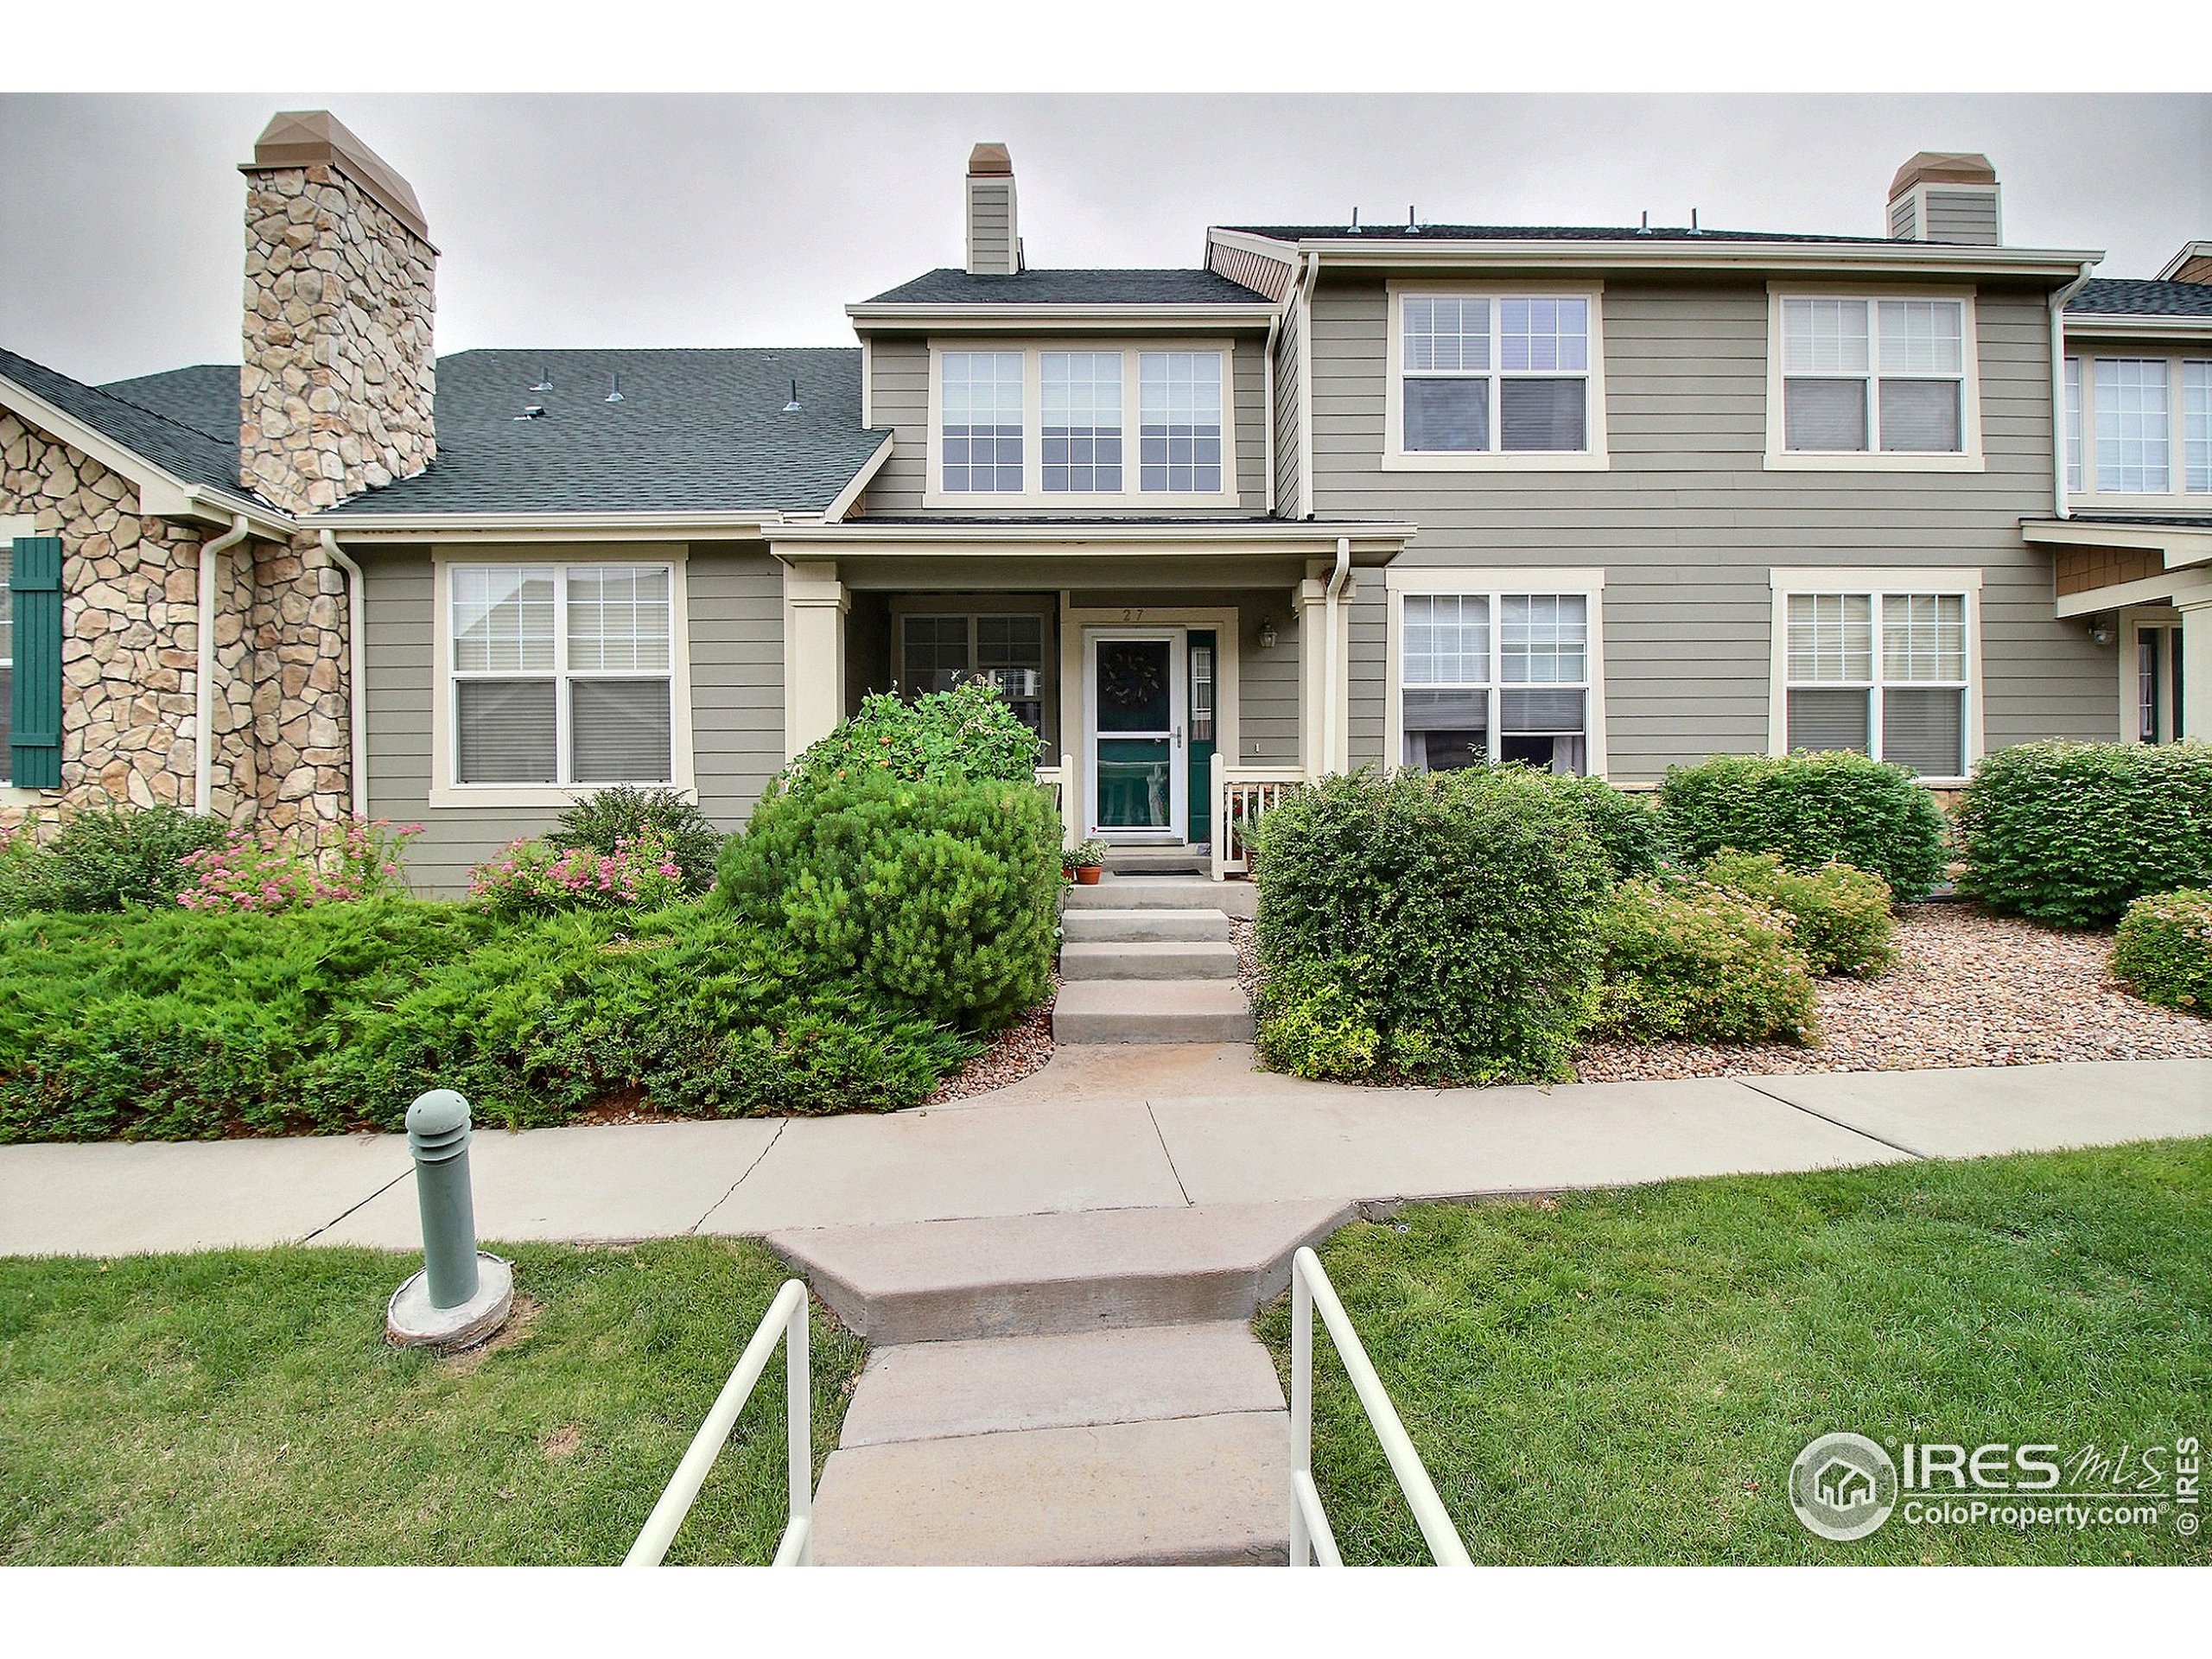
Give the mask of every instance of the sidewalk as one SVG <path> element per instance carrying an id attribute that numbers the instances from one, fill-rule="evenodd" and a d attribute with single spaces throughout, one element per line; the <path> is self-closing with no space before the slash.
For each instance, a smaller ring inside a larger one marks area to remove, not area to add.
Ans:
<path id="1" fill-rule="evenodd" d="M 1313 1198 L 1372 1202 L 1628 1184 L 1729 1173 L 1764 1173 L 2212 1135 L 2212 1060 L 2194 1059 L 1467 1090 L 1371 1090 L 1314 1084 L 1254 1071 L 1249 1046 L 1060 1048 L 1046 1069 L 1006 1090 L 895 1116 L 479 1132 L 472 1148 L 479 1232 L 487 1240 L 622 1240 L 689 1233 L 757 1235 L 776 1228 Z M 0 1254 L 122 1254 L 298 1242 L 417 1249 L 420 1243 L 404 1137 L 386 1135 L 189 1143 L 0 1146 Z"/>

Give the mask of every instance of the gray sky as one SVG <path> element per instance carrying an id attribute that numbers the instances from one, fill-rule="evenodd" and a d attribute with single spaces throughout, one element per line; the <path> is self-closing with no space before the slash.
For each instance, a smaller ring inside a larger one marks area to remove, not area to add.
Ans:
<path id="1" fill-rule="evenodd" d="M 237 360 L 244 184 L 235 168 L 274 110 L 328 106 L 412 182 L 440 246 L 438 347 L 850 343 L 841 306 L 961 257 L 961 172 L 975 140 L 1005 140 L 1015 159 L 1027 257 L 1035 266 L 1193 264 L 1208 222 L 1340 221 L 1357 203 L 1364 219 L 1518 223 L 1685 223 L 1694 205 L 1707 226 L 1879 234 L 1886 185 L 1897 165 L 1917 149 L 1986 150 L 2001 177 L 2008 243 L 2108 251 L 2103 276 L 2151 276 L 2184 240 L 2212 237 L 2212 96 L 1591 96 L 518 97 L 358 95 L 287 91 L 226 96 L 0 96 L 0 218 L 9 256 L 0 286 L 0 344 L 80 378 L 99 381 L 194 362 Z"/>

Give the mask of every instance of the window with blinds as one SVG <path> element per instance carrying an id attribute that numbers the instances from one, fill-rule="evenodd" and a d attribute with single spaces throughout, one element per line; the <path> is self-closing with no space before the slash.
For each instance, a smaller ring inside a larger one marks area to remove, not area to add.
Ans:
<path id="1" fill-rule="evenodd" d="M 673 781 L 673 569 L 664 564 L 454 566 L 448 572 L 454 772 L 458 785 L 664 785 Z"/>
<path id="2" fill-rule="evenodd" d="M 1798 453 L 1963 454 L 1966 450 L 1966 302 L 1961 300 L 1784 296 L 1781 302 L 1783 448 Z"/>
<path id="3" fill-rule="evenodd" d="M 1960 594 L 1798 593 L 1787 595 L 1784 658 L 1786 741 L 1789 750 L 1854 750 L 1909 767 L 1923 777 L 1955 778 L 1965 774 L 1969 654 L 1967 596 Z"/>
<path id="4" fill-rule="evenodd" d="M 2168 364 L 2164 359 L 2100 358 L 2094 365 L 2097 486 L 2101 492 L 2163 494 L 2170 491 L 2170 400 Z"/>
<path id="5" fill-rule="evenodd" d="M 1400 446 L 1406 454 L 1583 453 L 1590 450 L 1592 334 L 1592 302 L 1583 296 L 1408 294 L 1398 296 Z"/>
<path id="6" fill-rule="evenodd" d="M 1592 691 L 1590 640 L 1592 597 L 1587 594 L 1408 594 L 1399 600 L 1401 763 L 1429 771 L 1500 762 L 1519 762 L 1556 772 L 1580 774 L 1588 769 L 1588 702 Z"/>

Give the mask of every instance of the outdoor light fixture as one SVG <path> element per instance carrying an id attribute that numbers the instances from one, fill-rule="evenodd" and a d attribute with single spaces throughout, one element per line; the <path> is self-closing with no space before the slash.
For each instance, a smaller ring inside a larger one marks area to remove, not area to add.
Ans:
<path id="1" fill-rule="evenodd" d="M 2111 620 L 2107 617 L 2100 615 L 2092 619 L 2089 626 L 2089 636 L 2093 643 L 2100 646 L 2108 646 L 2115 642 L 2116 632 Z"/>
<path id="2" fill-rule="evenodd" d="M 1272 617 L 1263 616 L 1260 624 L 1259 642 L 1262 650 L 1273 650 L 1277 643 L 1277 635 Z"/>

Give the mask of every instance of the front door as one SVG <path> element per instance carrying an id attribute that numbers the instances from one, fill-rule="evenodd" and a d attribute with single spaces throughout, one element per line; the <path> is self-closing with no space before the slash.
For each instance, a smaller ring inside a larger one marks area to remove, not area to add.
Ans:
<path id="1" fill-rule="evenodd" d="M 1111 842 L 1181 841 L 1188 816 L 1186 632 L 1179 628 L 1114 628 L 1090 630 L 1085 636 L 1085 698 L 1090 833 Z"/>

